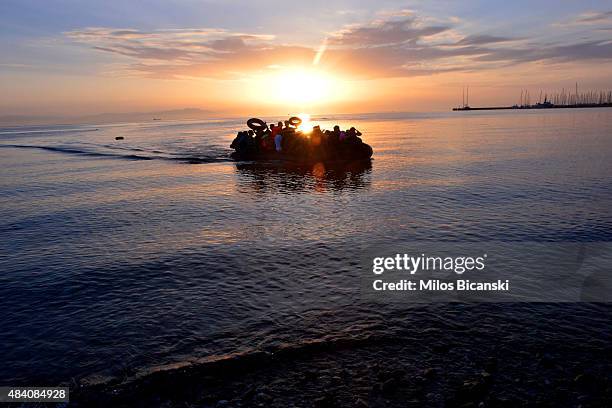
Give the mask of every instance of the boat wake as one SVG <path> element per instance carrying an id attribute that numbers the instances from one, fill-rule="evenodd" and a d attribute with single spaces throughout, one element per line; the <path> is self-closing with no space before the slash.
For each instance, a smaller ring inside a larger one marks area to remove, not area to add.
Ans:
<path id="1" fill-rule="evenodd" d="M 220 162 L 232 161 L 228 154 L 228 152 L 220 149 L 207 154 L 185 155 L 178 153 L 165 153 L 158 150 L 149 151 L 141 148 L 112 148 L 115 150 L 120 150 L 121 152 L 105 152 L 73 147 L 57 146 L 23 145 L 21 144 L 2 144 L 0 147 L 5 148 L 28 149 L 32 149 L 48 151 L 59 153 L 102 158 L 112 158 L 128 160 L 167 160 L 183 162 L 193 164 L 213 163 Z M 105 147 L 111 148 L 109 145 Z"/>

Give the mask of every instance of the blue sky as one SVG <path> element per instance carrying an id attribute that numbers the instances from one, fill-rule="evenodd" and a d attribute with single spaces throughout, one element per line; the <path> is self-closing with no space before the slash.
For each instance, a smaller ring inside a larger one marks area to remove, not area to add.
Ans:
<path id="1" fill-rule="evenodd" d="M 369 19 L 382 10 L 413 9 L 429 15 L 454 15 L 492 28 L 499 23 L 507 29 L 532 27 L 537 22 L 545 23 L 571 17 L 585 11 L 609 11 L 612 7 L 609 1 L 489 1 L 331 1 L 312 0 L 307 2 L 218 0 L 210 1 L 128 1 L 26 0 L 4 0 L 0 5 L 0 25 L 3 37 L 22 38 L 56 34 L 84 26 L 103 26 L 134 27 L 144 29 L 194 27 L 206 26 L 238 30 L 268 28 L 272 25 L 285 26 L 284 20 L 310 21 L 316 24 L 322 21 L 327 25 L 342 24 L 363 18 Z M 320 30 L 317 25 L 312 31 Z M 299 27 L 301 31 L 308 27 Z"/>
<path id="2" fill-rule="evenodd" d="M 609 87 L 609 71 L 612 52 L 612 6 L 609 1 L 353 1 L 313 0 L 305 2 L 269 1 L 127 1 L 3 0 L 0 5 L 0 79 L 10 97 L 0 103 L 0 113 L 14 113 L 29 109 L 35 111 L 64 110 L 75 104 L 84 109 L 148 108 L 148 104 L 137 102 L 147 98 L 144 87 L 159 89 L 187 89 L 186 80 L 202 89 L 210 89 L 211 98 L 187 98 L 182 103 L 179 96 L 167 107 L 178 107 L 186 104 L 214 102 L 220 87 L 232 88 L 228 81 L 243 81 L 274 66 L 306 64 L 325 40 L 327 45 L 320 66 L 340 78 L 374 82 L 382 88 L 393 78 L 414 84 L 414 78 L 432 78 L 429 82 L 444 86 L 466 80 L 483 87 L 505 72 L 509 67 L 532 76 L 540 68 L 542 85 L 551 88 L 569 79 L 568 75 L 557 78 L 549 74 L 565 64 L 570 72 L 589 78 L 589 87 Z M 124 94 L 121 104 L 112 94 L 94 86 L 92 81 L 111 87 L 127 86 L 133 96 L 128 104 Z M 33 92 L 49 90 L 55 100 L 41 101 Z M 86 90 L 96 95 L 96 103 L 78 99 Z M 267 56 L 276 61 L 257 64 Z"/>

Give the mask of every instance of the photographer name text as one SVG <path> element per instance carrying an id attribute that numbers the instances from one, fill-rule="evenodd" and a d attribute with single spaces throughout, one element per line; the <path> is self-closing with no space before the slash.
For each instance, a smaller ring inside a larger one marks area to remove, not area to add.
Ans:
<path id="1" fill-rule="evenodd" d="M 466 272 L 478 273 L 485 270 L 487 255 L 454 257 L 430 256 L 423 254 L 416 256 L 411 256 L 407 254 L 397 254 L 391 257 L 377 257 L 372 259 L 372 274 L 379 276 L 388 271 L 400 271 L 408 274 L 413 278 L 417 272 L 447 272 L 461 275 Z M 372 286 L 375 291 L 506 291 L 510 291 L 510 281 L 501 279 L 493 281 L 485 281 L 465 279 L 446 279 L 416 278 L 418 279 L 403 279 L 388 281 L 381 279 L 373 279 Z"/>

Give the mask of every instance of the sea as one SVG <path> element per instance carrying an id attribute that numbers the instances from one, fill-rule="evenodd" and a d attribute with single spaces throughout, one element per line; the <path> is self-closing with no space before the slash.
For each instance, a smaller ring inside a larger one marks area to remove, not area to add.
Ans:
<path id="1" fill-rule="evenodd" d="M 571 302 L 444 303 L 372 302 L 361 295 L 359 260 L 365 246 L 404 242 L 612 242 L 612 108 L 516 111 L 312 115 L 312 122 L 326 128 L 355 126 L 375 151 L 371 163 L 301 165 L 278 162 L 235 162 L 228 147 L 238 131 L 245 129 L 246 118 L 128 123 L 1 127 L 0 141 L 0 385 L 48 385 L 104 382 L 192 361 L 204 361 L 307 344 L 373 336 L 407 336 L 436 326 L 442 335 L 468 341 L 468 332 L 484 336 L 502 352 L 504 347 L 559 342 L 587 346 L 594 350 L 609 346 L 612 335 L 612 308 L 607 303 Z"/>

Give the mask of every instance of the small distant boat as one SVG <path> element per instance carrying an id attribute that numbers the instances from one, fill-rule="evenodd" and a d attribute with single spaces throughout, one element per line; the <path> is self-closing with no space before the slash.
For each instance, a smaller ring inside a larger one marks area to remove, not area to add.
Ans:
<path id="1" fill-rule="evenodd" d="M 114 140 L 124 140 L 124 137 L 122 136 L 118 136 L 114 138 L 116 139 Z"/>
<path id="2" fill-rule="evenodd" d="M 555 106 L 554 104 L 546 99 L 545 98 L 544 102 L 539 102 L 534 105 L 535 108 L 541 108 L 539 109 L 548 108 L 554 108 Z"/>
<path id="3" fill-rule="evenodd" d="M 161 118 L 153 118 L 154 122 L 155 121 L 163 120 Z"/>

